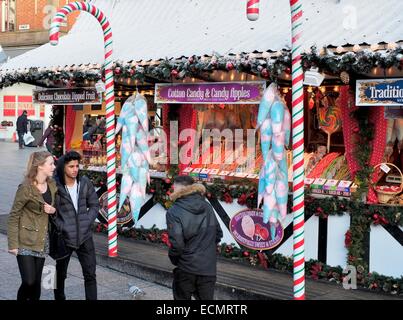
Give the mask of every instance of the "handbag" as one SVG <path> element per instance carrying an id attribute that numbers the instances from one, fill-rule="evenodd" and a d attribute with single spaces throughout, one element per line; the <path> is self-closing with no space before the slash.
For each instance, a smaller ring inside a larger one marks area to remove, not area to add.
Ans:
<path id="1" fill-rule="evenodd" d="M 31 143 L 35 141 L 35 139 L 32 135 L 30 131 L 29 131 L 23 135 L 23 138 L 25 145 L 29 145 Z"/>
<path id="2" fill-rule="evenodd" d="M 49 256 L 55 260 L 58 260 L 63 259 L 67 257 L 71 254 L 71 250 L 68 248 L 66 244 L 63 236 L 60 230 L 59 231 L 56 225 L 52 219 L 50 219 L 49 230 Z"/>

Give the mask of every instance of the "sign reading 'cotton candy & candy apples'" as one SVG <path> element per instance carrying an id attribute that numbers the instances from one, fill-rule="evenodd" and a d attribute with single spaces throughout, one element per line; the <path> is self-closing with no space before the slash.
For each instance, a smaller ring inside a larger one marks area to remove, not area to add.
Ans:
<path id="1" fill-rule="evenodd" d="M 233 216 L 230 222 L 230 231 L 237 242 L 241 245 L 254 250 L 269 250 L 279 245 L 283 238 L 284 234 L 284 230 L 279 220 L 275 223 L 271 222 L 265 223 L 263 221 L 263 211 L 258 209 L 254 210 L 246 209 Z"/>

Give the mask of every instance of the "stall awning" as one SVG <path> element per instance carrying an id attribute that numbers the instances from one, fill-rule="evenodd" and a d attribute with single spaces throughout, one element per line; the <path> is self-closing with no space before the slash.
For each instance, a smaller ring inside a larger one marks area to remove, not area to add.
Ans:
<path id="1" fill-rule="evenodd" d="M 115 54 L 114 59 L 122 62 L 170 58 L 195 55 L 211 55 L 216 52 L 221 55 L 232 53 L 275 51 L 290 48 L 290 9 L 288 0 L 262 0 L 260 4 L 260 19 L 255 22 L 248 21 L 245 12 L 246 1 L 223 0 L 95 0 L 91 2 L 104 11 L 111 21 L 113 30 Z M 402 26 L 403 14 L 403 0 L 374 0 L 370 1 L 354 0 L 322 0 L 318 1 L 304 0 L 304 45 L 306 50 L 315 45 L 319 47 L 332 45 L 337 46 L 349 44 L 371 44 L 383 42 L 397 42 L 403 39 Z M 59 46 L 53 47 L 47 44 L 12 59 L 1 67 L 2 70 L 14 70 L 19 68 L 64 66 L 103 62 L 103 44 L 102 33 L 97 21 L 87 13 L 82 13 L 68 35 L 62 37 Z"/>

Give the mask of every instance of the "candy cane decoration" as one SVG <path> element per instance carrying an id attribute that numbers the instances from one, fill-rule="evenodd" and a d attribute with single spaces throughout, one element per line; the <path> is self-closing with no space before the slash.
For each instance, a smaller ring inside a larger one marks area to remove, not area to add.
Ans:
<path id="1" fill-rule="evenodd" d="M 247 18 L 251 21 L 255 21 L 258 19 L 259 15 L 259 1 L 261 0 L 247 0 Z"/>
<path id="2" fill-rule="evenodd" d="M 294 262 L 293 266 L 294 280 L 294 300 L 305 300 L 305 265 L 304 242 L 304 141 L 304 117 L 303 102 L 304 98 L 303 83 L 303 71 L 301 62 L 302 42 L 302 0 L 290 0 L 292 29 L 292 108 L 293 162 L 293 254 Z"/>
<path id="3" fill-rule="evenodd" d="M 104 13 L 90 3 L 84 2 L 72 2 L 59 10 L 53 19 L 50 29 L 50 43 L 54 46 L 58 44 L 59 40 L 59 36 L 60 24 L 65 21 L 68 14 L 74 11 L 85 11 L 93 15 L 99 22 L 103 30 L 104 36 L 104 41 L 105 59 L 104 63 L 106 84 L 106 114 L 107 152 L 107 174 L 108 196 L 108 251 L 109 257 L 117 257 L 117 226 L 116 207 L 117 203 L 116 198 L 116 174 L 115 127 L 115 111 L 114 80 L 112 66 L 112 42 L 112 32 L 110 24 Z"/>
<path id="4" fill-rule="evenodd" d="M 304 121 L 303 98 L 303 71 L 301 62 L 302 42 L 302 0 L 290 0 L 292 31 L 292 118 L 293 150 L 293 256 L 294 262 L 293 266 L 294 280 L 294 300 L 305 300 L 305 266 L 304 243 L 304 151 Z M 247 3 L 247 16 L 249 20 L 257 20 L 259 12 L 258 5 L 260 0 L 249 0 Z"/>

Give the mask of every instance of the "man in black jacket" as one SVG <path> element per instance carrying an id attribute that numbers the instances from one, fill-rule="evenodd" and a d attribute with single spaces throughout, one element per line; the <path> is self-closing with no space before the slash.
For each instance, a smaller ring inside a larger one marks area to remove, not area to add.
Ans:
<path id="1" fill-rule="evenodd" d="M 205 199 L 204 194 L 206 190 L 204 186 L 200 184 L 195 184 L 193 178 L 186 176 L 178 176 L 174 181 L 174 193 L 171 194 L 171 198 L 174 203 L 172 207 L 167 211 L 166 218 L 168 232 L 171 245 L 169 252 L 169 257 L 171 261 L 176 267 L 174 270 L 173 293 L 175 300 L 190 300 L 192 295 L 197 299 L 206 300 L 210 300 L 214 298 L 214 288 L 216 280 L 216 247 L 223 235 L 212 206 Z"/>
<path id="2" fill-rule="evenodd" d="M 96 266 L 95 249 L 92 234 L 92 226 L 98 214 L 99 208 L 99 201 L 93 185 L 86 176 L 78 177 L 81 155 L 74 151 L 70 151 L 60 158 L 57 163 L 57 175 L 56 179 L 58 187 L 58 191 L 56 201 L 57 214 L 55 220 L 57 227 L 61 232 L 70 251 L 70 255 L 65 258 L 56 261 L 56 275 L 57 279 L 56 283 L 57 287 L 54 291 L 55 300 L 65 300 L 64 285 L 71 253 L 75 250 L 82 268 L 85 285 L 85 294 L 87 300 L 97 300 Z"/>
<path id="3" fill-rule="evenodd" d="M 25 109 L 22 114 L 17 118 L 16 127 L 16 129 L 18 136 L 19 149 L 23 149 L 24 147 L 24 142 L 23 137 L 26 132 L 27 134 L 27 127 L 28 123 L 27 112 Z"/>

